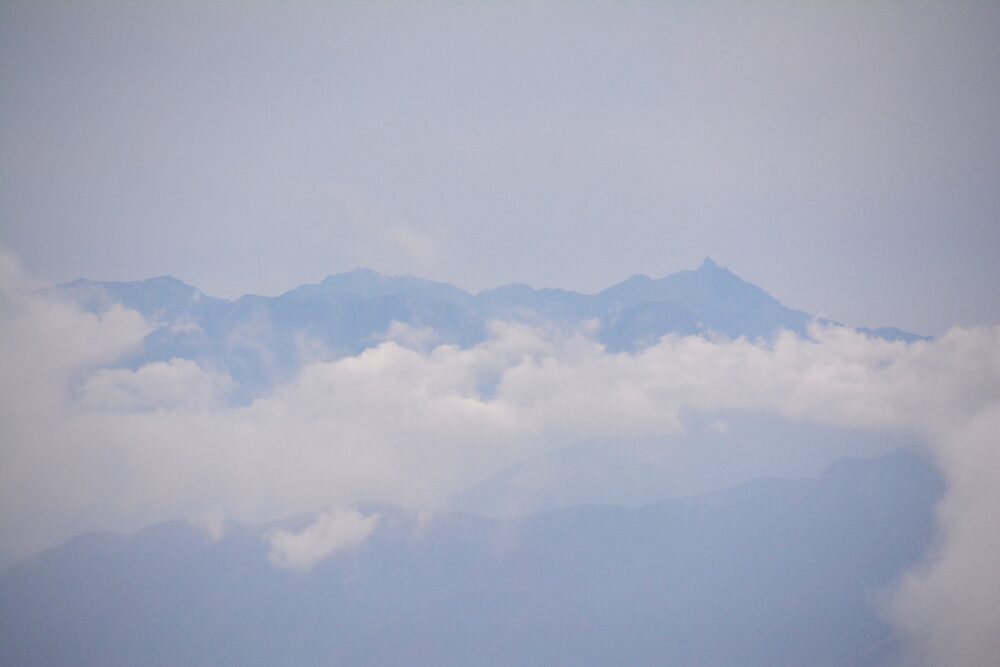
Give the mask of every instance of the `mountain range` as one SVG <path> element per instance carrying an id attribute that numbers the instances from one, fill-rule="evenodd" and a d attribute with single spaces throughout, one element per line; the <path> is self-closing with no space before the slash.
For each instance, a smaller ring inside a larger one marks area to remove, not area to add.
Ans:
<path id="1" fill-rule="evenodd" d="M 144 341 L 143 351 L 125 362 L 130 367 L 177 358 L 191 359 L 203 366 L 229 374 L 238 385 L 237 400 L 248 400 L 289 377 L 302 365 L 304 339 L 329 359 L 356 354 L 381 340 L 394 322 L 432 331 L 436 342 L 470 347 L 486 338 L 490 321 L 497 320 L 571 328 L 597 321 L 596 338 L 611 352 L 632 352 L 654 343 L 667 334 L 765 338 L 785 329 L 805 336 L 810 322 L 837 324 L 785 306 L 771 295 L 707 258 L 698 269 L 677 272 L 658 279 L 639 274 L 593 295 L 559 289 L 536 289 L 523 284 L 512 284 L 472 294 L 452 285 L 410 276 L 387 276 L 366 268 L 330 276 L 316 284 L 306 284 L 274 297 L 247 295 L 231 301 L 212 297 L 170 276 L 134 282 L 103 282 L 80 280 L 56 286 L 50 293 L 76 302 L 89 311 L 99 311 L 116 303 L 139 312 L 158 326 Z M 910 342 L 924 337 L 893 328 L 860 328 L 865 334 Z"/>

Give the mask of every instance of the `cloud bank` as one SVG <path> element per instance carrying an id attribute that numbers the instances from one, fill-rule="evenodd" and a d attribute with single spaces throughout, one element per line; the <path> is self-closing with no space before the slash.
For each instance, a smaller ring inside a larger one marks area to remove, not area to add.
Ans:
<path id="1" fill-rule="evenodd" d="M 1000 488 L 995 481 L 1000 466 L 1000 406 L 995 405 L 936 441 L 933 450 L 948 483 L 948 492 L 939 509 L 939 544 L 931 559 L 904 579 L 891 605 L 890 616 L 904 633 L 912 653 L 910 657 L 915 664 L 938 665 L 989 665 L 1000 655 L 1000 585 L 996 572 L 1000 549 Z"/>
<path id="2" fill-rule="evenodd" d="M 915 434 L 926 441 L 948 481 L 948 494 L 941 508 L 941 542 L 931 561 L 904 581 L 889 612 L 918 655 L 932 664 L 970 664 L 1000 651 L 995 564 L 1000 558 L 1000 500 L 991 474 L 1000 468 L 1000 326 L 953 330 L 933 341 L 908 344 L 870 338 L 847 329 L 816 327 L 808 339 L 785 333 L 768 342 L 669 336 L 638 354 L 609 354 L 586 332 L 562 332 L 495 322 L 487 340 L 469 349 L 433 344 L 429 335 L 391 335 L 357 356 L 306 364 L 294 379 L 244 407 L 227 403 L 231 379 L 180 358 L 131 370 L 105 367 L 138 347 L 150 327 L 138 314 L 115 307 L 97 316 L 24 290 L 24 281 L 6 258 L 0 295 L 3 431 L 0 472 L 0 543 L 5 551 L 22 554 L 92 528 L 130 529 L 155 521 L 222 508 L 225 516 L 246 521 L 262 521 L 367 499 L 429 510 L 503 466 L 581 439 L 669 434 L 682 430 L 684 411 L 755 410 L 839 425 Z M 270 558 L 278 566 L 304 570 L 325 556 L 362 543 L 378 519 L 342 510 L 324 514 L 301 533 L 277 532 L 270 536 Z"/>

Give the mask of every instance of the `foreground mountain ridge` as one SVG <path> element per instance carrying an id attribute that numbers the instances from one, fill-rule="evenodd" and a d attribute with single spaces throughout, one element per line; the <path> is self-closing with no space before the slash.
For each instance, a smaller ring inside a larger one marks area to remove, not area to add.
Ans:
<path id="1" fill-rule="evenodd" d="M 391 506 L 361 508 L 381 515 L 376 532 L 356 550 L 332 555 L 306 571 L 281 570 L 269 562 L 265 537 L 276 525 L 300 530 L 303 519 L 257 527 L 229 522 L 217 538 L 186 522 L 159 524 L 130 535 L 90 533 L 0 571 L 0 663 L 7 665 L 325 665 L 525 664 L 884 665 L 898 657 L 899 645 L 882 613 L 881 598 L 901 573 L 920 559 L 932 540 L 934 504 L 943 490 L 937 472 L 917 453 L 899 451 L 876 459 L 844 459 L 811 479 L 761 479 L 710 495 L 668 500 L 633 509 L 597 505 L 568 507 L 505 523 L 455 513 L 439 513 L 427 521 Z"/>

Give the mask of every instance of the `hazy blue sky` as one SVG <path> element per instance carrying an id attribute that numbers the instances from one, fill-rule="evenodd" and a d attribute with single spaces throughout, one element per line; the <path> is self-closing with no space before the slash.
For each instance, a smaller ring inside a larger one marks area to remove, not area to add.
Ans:
<path id="1" fill-rule="evenodd" d="M 1000 3 L 602 3 L 574 4 L 240 3 L 2 2 L 0 32 L 0 239 L 43 279 L 130 279 L 170 273 L 220 296 L 275 292 L 360 265 L 446 280 L 472 290 L 512 281 L 593 291 L 637 272 L 659 275 L 696 266 L 706 254 L 794 306 L 853 324 L 892 324 L 935 333 L 951 324 L 1000 321 Z"/>

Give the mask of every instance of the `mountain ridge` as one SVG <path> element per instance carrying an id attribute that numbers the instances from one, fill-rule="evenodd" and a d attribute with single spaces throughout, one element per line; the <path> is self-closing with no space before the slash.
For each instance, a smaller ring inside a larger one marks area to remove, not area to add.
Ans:
<path id="1" fill-rule="evenodd" d="M 171 275 L 166 275 L 132 281 L 99 281 L 82 278 L 52 286 L 45 292 L 82 301 L 86 307 L 93 308 L 103 304 L 80 293 L 86 290 L 107 291 L 109 298 L 127 305 L 136 303 L 134 296 L 144 291 L 162 295 L 172 292 L 175 297 L 186 296 L 193 301 L 204 301 L 216 304 L 233 304 L 243 300 L 266 302 L 293 296 L 316 296 L 331 293 L 344 293 L 366 298 L 390 296 L 413 298 L 433 298 L 471 307 L 479 313 L 491 314 L 498 302 L 520 301 L 522 306 L 537 307 L 538 303 L 562 299 L 579 306 L 580 302 L 594 301 L 589 310 L 605 310 L 634 306 L 644 303 L 670 303 L 695 312 L 707 309 L 717 321 L 728 307 L 766 309 L 773 318 L 786 318 L 785 327 L 805 334 L 805 326 L 814 319 L 823 323 L 839 324 L 786 306 L 769 293 L 706 256 L 697 269 L 676 271 L 657 278 L 638 273 L 596 292 L 588 293 L 554 287 L 536 288 L 520 281 L 484 289 L 473 293 L 451 284 L 407 274 L 389 274 L 365 267 L 328 275 L 317 283 L 303 283 L 275 296 L 248 293 L 234 299 L 209 296 L 197 288 Z M 855 328 L 866 334 L 908 340 L 929 338 L 893 327 L 862 327 Z M 728 335 L 765 335 L 774 332 L 757 326 L 751 333 L 724 324 L 722 332 Z M 139 303 L 142 314 L 155 312 Z"/>
<path id="2" fill-rule="evenodd" d="M 765 479 L 707 496 L 674 499 L 638 508 L 599 505 L 569 507 L 506 523 L 446 512 L 423 522 L 410 513 L 384 508 L 376 531 L 355 550 L 333 554 L 304 571 L 282 570 L 269 561 L 267 534 L 275 526 L 298 531 L 299 522 L 249 526 L 233 522 L 216 538 L 187 522 L 163 522 L 126 535 L 94 532 L 0 570 L 0 601 L 6 613 L 0 627 L 0 662 L 12 665 L 240 664 L 608 664 L 620 658 L 631 664 L 773 665 L 778 664 L 883 664 L 900 650 L 872 592 L 883 590 L 923 556 L 932 542 L 934 506 L 941 493 L 941 480 L 929 463 L 911 452 L 896 452 L 876 459 L 845 461 L 810 479 Z M 862 660 L 843 660 L 884 639 L 885 649 Z"/>
<path id="3" fill-rule="evenodd" d="M 724 275 L 742 282 L 746 282 L 731 270 L 718 264 L 707 255 L 697 269 L 680 270 L 655 279 L 644 273 L 637 273 L 596 292 L 587 292 L 557 287 L 535 287 L 523 282 L 514 282 L 502 284 L 472 292 L 446 282 L 433 280 L 407 273 L 397 274 L 385 273 L 369 267 L 359 266 L 346 271 L 329 274 L 317 282 L 300 284 L 276 295 L 262 295 L 251 292 L 232 298 L 211 296 L 184 280 L 170 274 L 166 274 L 133 280 L 98 280 L 83 277 L 50 286 L 47 290 L 60 290 L 83 286 L 119 289 L 144 285 L 173 285 L 197 292 L 205 297 L 221 301 L 233 302 L 243 297 L 278 298 L 303 287 L 324 287 L 362 295 L 357 286 L 379 284 L 442 287 L 468 297 L 478 297 L 488 293 L 509 288 L 527 289 L 533 292 L 554 292 L 589 297 L 595 296 L 611 289 L 637 281 L 646 282 L 655 282 L 681 274 L 694 273 Z M 405 288 L 381 292 L 392 294 L 405 293 Z"/>
<path id="4" fill-rule="evenodd" d="M 300 285 L 277 296 L 244 295 L 233 301 L 210 296 L 170 275 L 130 282 L 101 282 L 82 279 L 49 288 L 46 292 L 75 302 L 87 311 L 99 311 L 117 303 L 136 310 L 158 327 L 145 339 L 142 351 L 123 364 L 134 369 L 146 363 L 184 358 L 230 374 L 237 382 L 244 401 L 293 374 L 301 363 L 301 342 L 304 338 L 319 345 L 328 359 L 354 355 L 379 342 L 394 323 L 432 331 L 437 342 L 469 347 L 487 339 L 489 322 L 496 320 L 592 331 L 596 321 L 596 340 L 612 353 L 633 353 L 655 343 L 664 335 L 720 334 L 730 338 L 767 338 L 785 329 L 806 337 L 811 322 L 839 325 L 783 305 L 778 299 L 707 257 L 697 269 L 675 272 L 656 279 L 638 273 L 594 294 L 515 283 L 471 293 L 453 285 L 408 275 L 388 275 L 364 268 L 328 276 L 319 282 Z M 911 342 L 923 338 L 897 329 L 858 329 L 867 335 Z"/>

